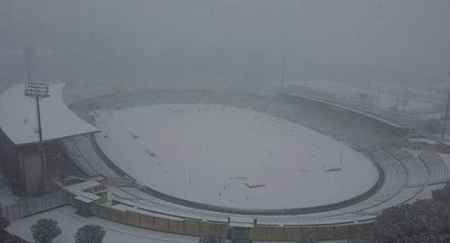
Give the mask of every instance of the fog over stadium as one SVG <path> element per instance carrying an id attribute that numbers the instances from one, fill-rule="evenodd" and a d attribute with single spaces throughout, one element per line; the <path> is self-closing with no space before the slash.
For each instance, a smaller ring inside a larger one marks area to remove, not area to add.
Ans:
<path id="1" fill-rule="evenodd" d="M 219 83 L 231 80 L 236 87 L 260 86 L 279 79 L 282 56 L 286 58 L 286 80 L 350 80 L 366 84 L 368 80 L 375 82 L 394 82 L 403 80 L 421 84 L 433 81 L 446 80 L 450 58 L 448 45 L 450 36 L 445 24 L 450 21 L 448 0 L 397 0 L 391 1 L 381 0 L 305 1 L 239 0 L 145 1 L 141 0 L 128 2 L 115 0 L 75 1 L 41 0 L 37 1 L 15 0 L 2 0 L 0 4 L 0 29 L 2 36 L 0 40 L 1 80 L 23 79 L 22 58 L 16 53 L 26 45 L 32 45 L 38 49 L 39 60 L 34 79 L 69 80 L 123 80 L 132 83 L 137 80 L 153 81 L 155 85 L 178 85 L 179 81 L 187 85 L 191 82 Z"/>
<path id="2" fill-rule="evenodd" d="M 241 243 L 282 242 L 302 243 L 321 242 L 384 242 L 446 242 L 450 240 L 450 55 L 450 1 L 445 0 L 145 0 L 0 0 L 0 242 L 92 242 L 155 242 Z"/>

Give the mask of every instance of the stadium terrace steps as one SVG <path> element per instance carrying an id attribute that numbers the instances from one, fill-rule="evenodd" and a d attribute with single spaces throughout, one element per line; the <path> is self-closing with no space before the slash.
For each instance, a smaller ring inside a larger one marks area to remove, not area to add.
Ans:
<path id="1" fill-rule="evenodd" d="M 402 150 L 396 150 L 398 151 L 391 152 L 394 157 L 402 163 L 405 167 L 407 171 L 408 175 L 408 187 L 419 187 L 423 186 L 427 184 L 430 177 L 428 169 L 424 163 L 419 159 L 412 154 L 406 151 Z"/>
<path id="2" fill-rule="evenodd" d="M 119 176 L 111 169 L 110 169 L 100 156 L 97 153 L 90 142 L 90 138 L 87 136 L 82 136 L 66 139 L 63 142 L 64 147 L 67 154 L 80 169 L 90 176 L 101 175 L 114 178 Z"/>
<path id="3" fill-rule="evenodd" d="M 449 171 L 447 166 L 440 156 L 436 153 L 429 151 L 424 151 L 419 154 L 419 157 L 427 167 L 430 175 L 429 184 L 437 184 L 447 182 L 449 178 Z"/>

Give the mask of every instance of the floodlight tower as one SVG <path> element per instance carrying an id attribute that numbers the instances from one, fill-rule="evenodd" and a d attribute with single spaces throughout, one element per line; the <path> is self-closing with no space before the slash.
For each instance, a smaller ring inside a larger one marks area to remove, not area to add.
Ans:
<path id="1" fill-rule="evenodd" d="M 284 90 L 286 85 L 285 84 L 286 80 L 285 82 L 286 65 L 286 56 L 283 52 L 282 56 L 283 55 L 282 57 L 280 78 L 281 86 L 282 90 Z"/>
<path id="2" fill-rule="evenodd" d="M 49 93 L 49 84 L 45 82 L 37 82 L 32 80 L 31 76 L 33 49 L 31 48 L 26 48 L 25 51 L 27 80 L 25 86 L 24 94 L 35 99 L 38 131 L 39 144 L 40 156 L 41 158 L 43 178 L 42 183 L 42 189 L 45 190 L 46 180 L 46 156 L 43 141 L 42 125 L 40 99 L 42 99 L 50 96 Z"/>
<path id="3" fill-rule="evenodd" d="M 445 135 L 447 128 L 447 124 L 449 116 L 450 100 L 450 91 L 449 89 L 447 96 L 447 101 L 446 105 L 444 119 L 441 134 L 441 139 L 443 143 L 445 139 Z M 450 77 L 450 71 L 449 73 L 449 79 Z"/>

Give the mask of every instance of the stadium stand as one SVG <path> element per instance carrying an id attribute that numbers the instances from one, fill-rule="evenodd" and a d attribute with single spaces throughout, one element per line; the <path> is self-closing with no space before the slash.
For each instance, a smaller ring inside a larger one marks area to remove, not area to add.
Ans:
<path id="1" fill-rule="evenodd" d="M 374 216 L 378 212 L 384 208 L 401 203 L 405 202 L 413 198 L 421 188 L 405 188 L 408 179 L 406 171 L 399 161 L 395 160 L 389 153 L 380 150 L 373 153 L 372 158 L 381 168 L 384 172 L 384 182 L 382 186 L 374 195 L 363 201 L 343 208 L 320 213 L 301 215 L 268 216 L 254 215 L 250 215 L 251 218 L 257 218 L 259 222 L 266 224 L 327 224 L 331 222 L 352 223 L 365 222 Z M 206 219 L 221 222 L 225 222 L 232 214 L 192 208 L 176 204 L 160 199 L 141 191 L 139 187 L 126 187 L 121 188 L 113 188 L 112 192 L 115 203 L 120 204 L 122 208 L 130 207 L 130 211 L 138 209 L 142 212 L 165 215 L 172 217 L 179 217 L 191 219 Z M 96 154 L 88 137 L 74 139 L 77 141 L 65 141 L 65 145 L 70 151 L 70 155 L 78 165 L 91 173 L 92 175 L 109 173 L 109 177 L 118 177 L 104 162 L 101 157 Z"/>
<path id="2" fill-rule="evenodd" d="M 403 150 L 399 150 L 395 151 L 391 151 L 392 155 L 404 165 L 408 174 L 408 187 L 419 187 L 428 184 L 429 174 L 428 170 L 424 163 L 412 154 L 407 151 Z"/>
<path id="3" fill-rule="evenodd" d="M 433 152 L 429 151 L 423 151 L 423 152 L 419 154 L 419 157 L 427 167 L 429 171 L 430 176 L 429 180 L 429 184 L 437 184 L 446 182 L 448 180 L 449 176 L 448 168 L 445 163 L 439 155 Z"/>
<path id="4" fill-rule="evenodd" d="M 390 150 L 385 149 L 388 145 L 401 139 L 404 133 L 402 130 L 374 119 L 322 103 L 290 95 L 282 95 L 264 96 L 244 94 L 227 94 L 208 91 L 140 91 L 130 98 L 130 94 L 98 97 L 73 104 L 73 109 L 82 116 L 87 117 L 90 111 L 97 109 L 115 109 L 131 106 L 172 103 L 197 103 L 222 104 L 251 109 L 257 111 L 270 113 L 274 116 L 284 118 L 330 136 L 347 144 L 369 156 L 382 172 L 382 182 L 377 190 L 367 198 L 354 204 L 319 212 L 297 215 L 247 215 L 247 217 L 257 219 L 261 224 L 276 225 L 296 225 L 345 224 L 366 223 L 371 220 L 384 208 L 411 201 L 423 188 L 428 180 L 427 167 L 423 165 L 424 158 L 418 159 L 406 151 Z M 112 187 L 113 201 L 123 209 L 137 210 L 154 214 L 193 219 L 205 219 L 224 223 L 228 217 L 237 215 L 184 206 L 161 199 L 147 193 L 138 185 L 134 187 Z M 97 153 L 89 137 L 81 137 L 76 139 L 69 139 L 64 142 L 67 152 L 78 166 L 91 175 L 103 174 L 109 177 L 119 177 L 117 173 L 105 159 Z M 443 179 L 446 175 L 433 175 L 443 168 L 439 167 L 431 170 L 435 181 Z M 440 165 L 439 161 L 431 163 Z"/>
<path id="5" fill-rule="evenodd" d="M 69 138 L 64 140 L 63 143 L 66 153 L 80 169 L 90 176 L 101 175 L 108 177 L 117 177 L 113 170 L 112 170 L 106 165 L 104 161 L 96 152 L 90 143 L 88 136 L 80 136 L 78 137 Z"/>

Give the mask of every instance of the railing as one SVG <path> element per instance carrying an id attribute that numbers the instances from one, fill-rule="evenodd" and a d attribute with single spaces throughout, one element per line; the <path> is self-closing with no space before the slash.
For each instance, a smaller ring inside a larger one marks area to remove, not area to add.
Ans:
<path id="1" fill-rule="evenodd" d="M 91 211 L 95 216 L 118 223 L 146 229 L 163 232 L 195 236 L 214 235 L 222 237 L 226 236 L 230 227 L 228 224 L 208 221 L 192 220 L 180 220 L 164 218 L 127 210 L 117 209 L 113 207 L 100 204 L 92 204 L 90 207 Z M 369 239 L 372 228 L 372 223 L 367 224 L 347 225 L 297 226 L 283 226 L 257 225 L 249 230 L 251 239 L 261 241 L 292 241 L 299 240 L 306 235 L 310 236 L 317 240 L 361 239 Z"/>
<path id="2" fill-rule="evenodd" d="M 92 204 L 90 207 L 92 214 L 98 217 L 118 223 L 162 232 L 196 236 L 205 235 L 216 235 L 225 236 L 228 228 L 226 224 L 195 220 L 177 220 L 160 217 L 158 217 L 131 211 L 118 209 L 100 204 Z"/>

